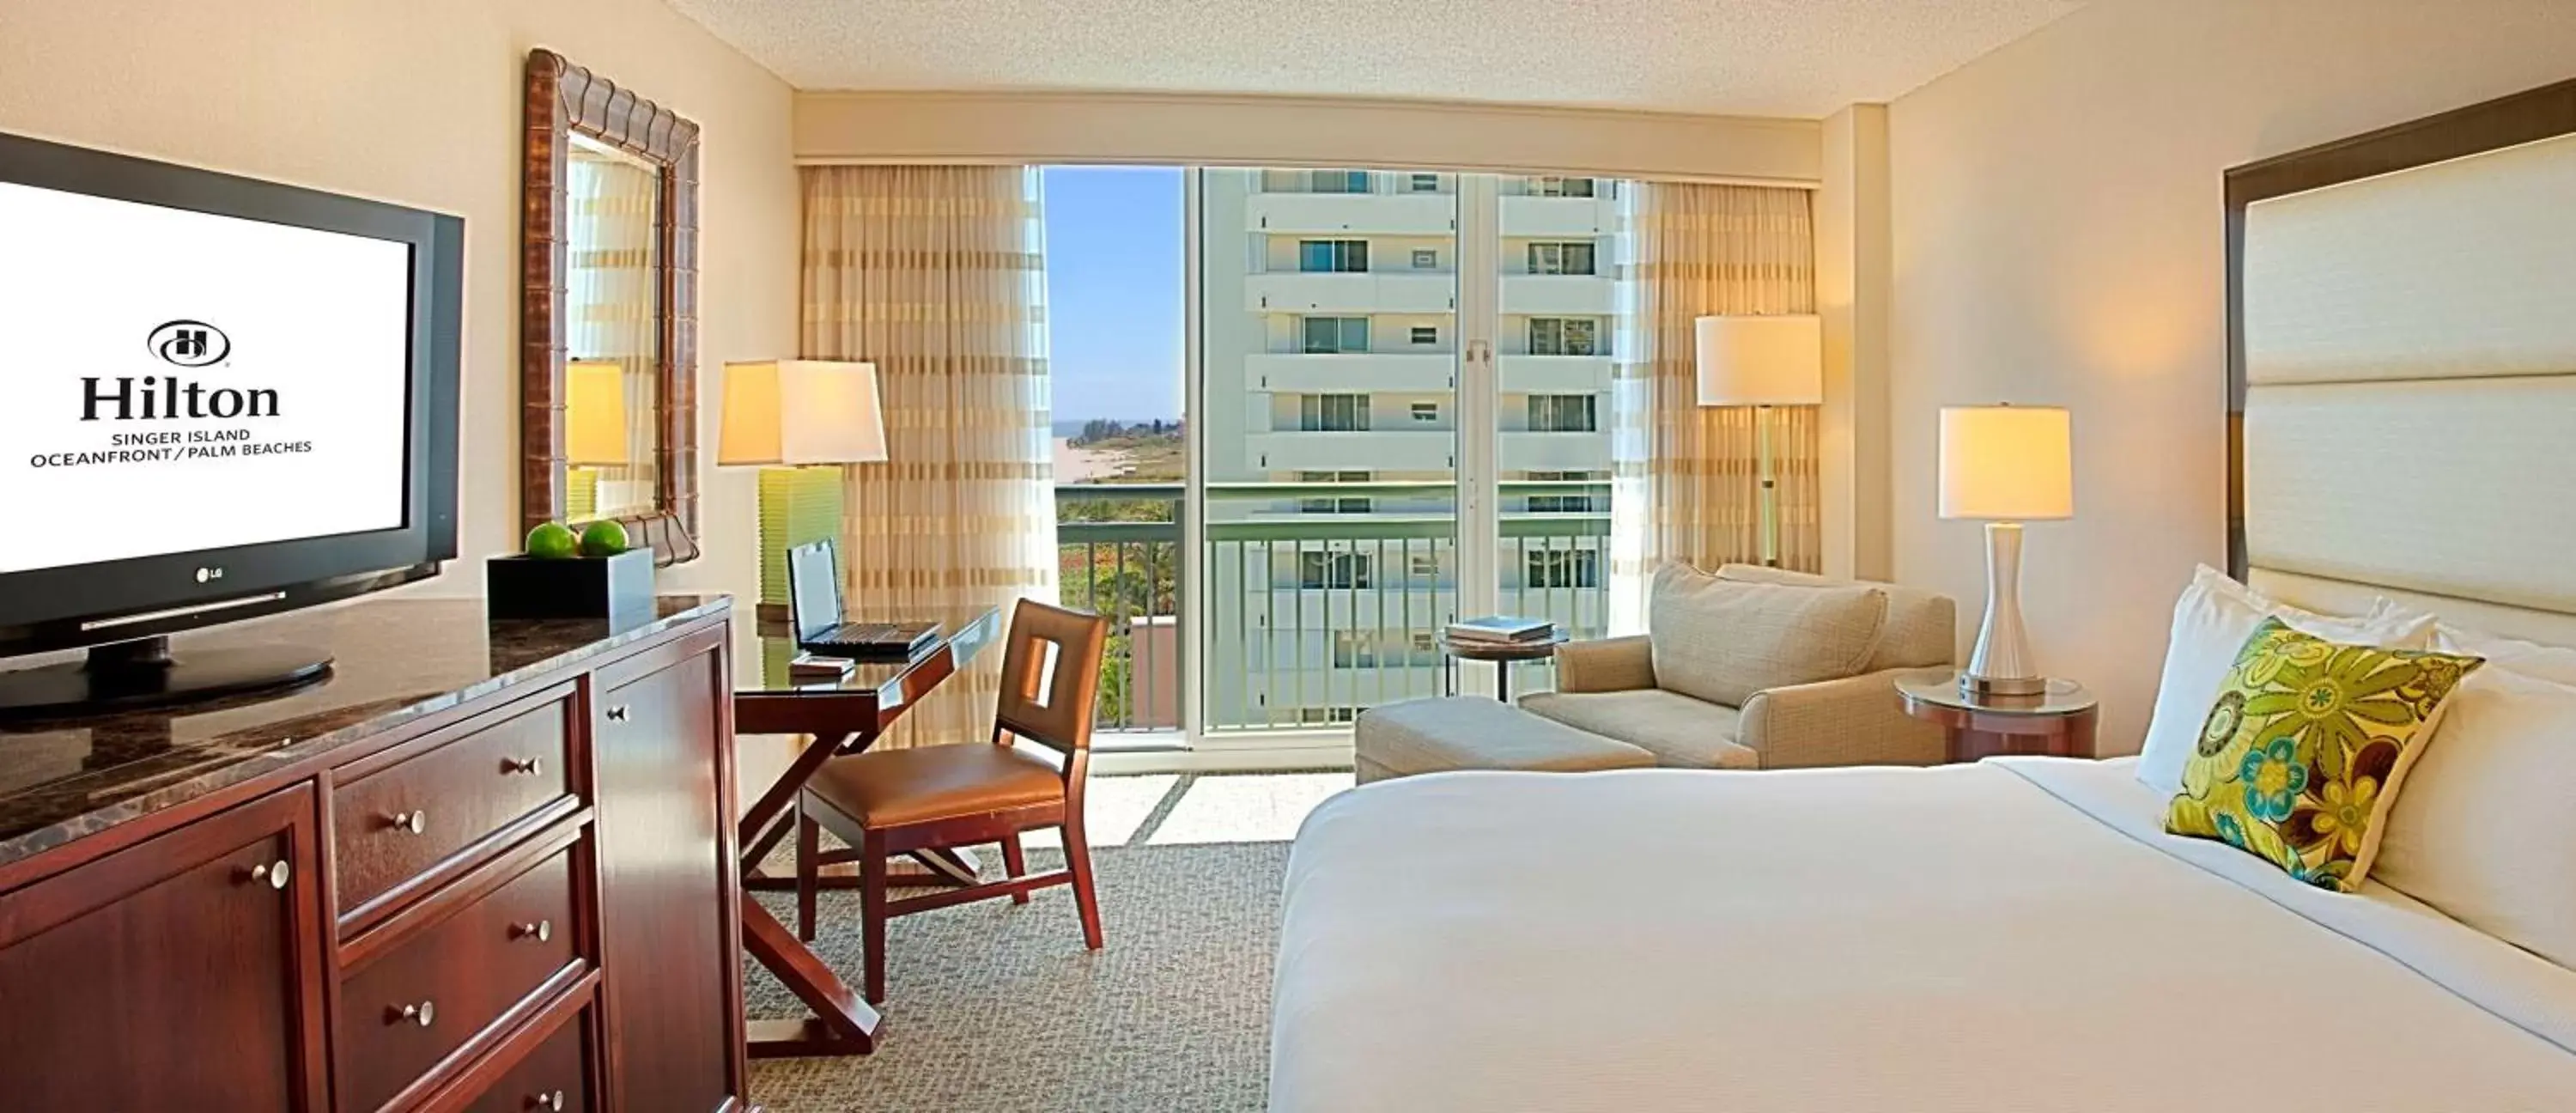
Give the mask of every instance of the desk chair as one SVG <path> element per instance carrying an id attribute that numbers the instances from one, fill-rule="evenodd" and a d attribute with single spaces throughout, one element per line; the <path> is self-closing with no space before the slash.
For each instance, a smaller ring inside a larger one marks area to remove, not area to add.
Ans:
<path id="1" fill-rule="evenodd" d="M 799 935 L 809 940 L 820 867 L 856 860 L 860 869 L 865 960 L 864 995 L 871 1004 L 885 1000 L 885 922 L 893 917 L 1006 895 L 1025 905 L 1032 890 L 1063 884 L 1072 886 L 1087 948 L 1098 950 L 1103 943 L 1083 820 L 1083 792 L 1108 620 L 1025 600 L 1016 605 L 1007 635 L 992 742 L 871 751 L 830 761 L 803 792 L 797 861 Z M 886 896 L 889 858 L 923 850 L 997 842 L 1002 847 L 1006 880 L 890 901 Z M 1067 870 L 1026 877 L 1021 833 L 1060 826 Z M 852 849 L 823 855 L 816 844 L 817 827 L 830 830 Z M 1060 754 L 1062 766 L 1014 747 L 1015 738 L 1040 744 Z"/>

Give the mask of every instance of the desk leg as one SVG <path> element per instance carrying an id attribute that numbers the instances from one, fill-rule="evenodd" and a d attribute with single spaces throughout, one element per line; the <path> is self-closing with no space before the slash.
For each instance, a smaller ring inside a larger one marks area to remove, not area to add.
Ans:
<path id="1" fill-rule="evenodd" d="M 748 1022 L 748 1055 L 753 1058 L 835 1056 L 872 1053 L 883 1017 L 843 983 L 832 970 L 747 892 L 741 899 L 743 949 L 777 978 L 814 1013 L 797 1020 L 756 1020 Z"/>

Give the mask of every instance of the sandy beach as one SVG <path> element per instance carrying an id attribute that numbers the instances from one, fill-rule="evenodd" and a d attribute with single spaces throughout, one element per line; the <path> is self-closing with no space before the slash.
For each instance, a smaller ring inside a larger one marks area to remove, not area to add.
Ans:
<path id="1" fill-rule="evenodd" d="M 1090 482 L 1126 474 L 1133 470 L 1132 454 L 1122 450 L 1105 450 L 1074 447 L 1069 438 L 1059 437 L 1053 440 L 1053 465 L 1055 483 L 1062 484 Z"/>

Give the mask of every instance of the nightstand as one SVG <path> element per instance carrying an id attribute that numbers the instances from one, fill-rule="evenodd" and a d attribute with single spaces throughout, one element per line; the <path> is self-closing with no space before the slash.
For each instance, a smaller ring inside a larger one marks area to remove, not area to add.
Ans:
<path id="1" fill-rule="evenodd" d="M 1895 683 L 1909 716 L 1945 726 L 1948 734 L 1948 760 L 1969 763 L 1989 756 L 2012 754 L 2089 757 L 2094 755 L 2098 702 L 2084 687 L 2071 681 L 2050 679 L 2045 694 L 2026 697 L 1972 697 L 1960 691 L 1956 670 L 1929 670 L 1901 675 Z"/>

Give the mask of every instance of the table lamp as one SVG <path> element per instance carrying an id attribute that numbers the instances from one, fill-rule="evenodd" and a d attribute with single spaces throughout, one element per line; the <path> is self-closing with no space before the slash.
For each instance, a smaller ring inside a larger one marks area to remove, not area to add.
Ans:
<path id="1" fill-rule="evenodd" d="M 2072 515 L 2071 416 L 2064 408 L 2001 405 L 1941 408 L 1939 432 L 1939 518 L 1986 520 L 1988 601 L 1973 653 L 1960 679 L 1961 692 L 1973 698 L 2044 695 L 2047 683 L 2032 661 L 2019 600 L 2023 521 L 2068 518 Z"/>
<path id="2" fill-rule="evenodd" d="M 1767 566 L 1779 565 L 1779 531 L 1777 492 L 1770 443 L 1770 408 L 1787 405 L 1817 405 L 1822 403 L 1821 323 L 1816 315 L 1725 315 L 1698 317 L 1695 322 L 1698 403 L 1701 407 L 1754 406 L 1759 494 L 1760 561 Z"/>
<path id="3" fill-rule="evenodd" d="M 564 399 L 565 454 L 567 470 L 567 519 L 576 521 L 594 517 L 602 506 L 618 507 L 619 499 L 601 497 L 602 476 L 596 469 L 630 465 L 624 367 L 615 360 L 576 360 L 566 363 Z"/>
<path id="4" fill-rule="evenodd" d="M 724 365 L 717 460 L 719 466 L 760 466 L 761 603 L 782 606 L 787 602 L 785 554 L 791 546 L 837 535 L 843 523 L 843 486 L 837 469 L 817 466 L 887 461 L 887 432 L 873 363 L 811 360 L 768 360 Z"/>

